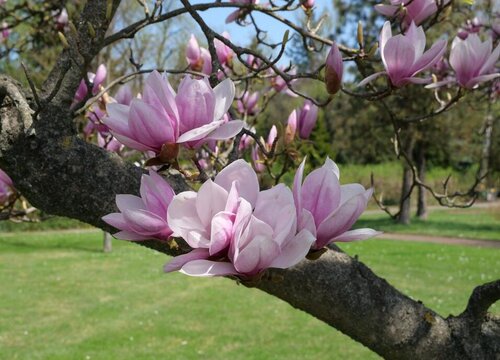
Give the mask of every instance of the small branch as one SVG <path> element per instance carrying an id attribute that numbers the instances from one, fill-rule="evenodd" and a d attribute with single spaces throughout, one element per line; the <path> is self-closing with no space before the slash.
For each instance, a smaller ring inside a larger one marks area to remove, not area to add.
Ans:
<path id="1" fill-rule="evenodd" d="M 472 317 L 477 321 L 482 322 L 486 315 L 487 311 L 496 301 L 500 300 L 500 280 L 496 280 L 476 287 L 473 291 L 469 299 L 468 304 L 464 312 L 459 317 Z"/>

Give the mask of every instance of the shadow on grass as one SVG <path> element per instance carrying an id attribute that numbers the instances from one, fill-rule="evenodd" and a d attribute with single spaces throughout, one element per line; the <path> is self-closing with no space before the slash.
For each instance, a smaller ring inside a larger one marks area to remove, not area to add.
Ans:
<path id="1" fill-rule="evenodd" d="M 14 238 L 0 238 L 0 251 L 7 251 L 10 249 L 16 249 L 16 252 L 50 251 L 55 250 L 65 250 L 78 251 L 90 253 L 103 253 L 102 248 L 95 246 L 87 246 L 81 242 L 76 243 L 71 241 L 56 241 L 48 243 L 46 240 L 38 239 L 33 239 L 30 241 L 18 241 Z"/>

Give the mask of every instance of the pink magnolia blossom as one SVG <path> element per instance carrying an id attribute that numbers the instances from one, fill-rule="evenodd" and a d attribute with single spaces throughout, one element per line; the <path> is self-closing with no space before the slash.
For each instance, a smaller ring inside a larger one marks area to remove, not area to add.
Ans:
<path id="1" fill-rule="evenodd" d="M 417 25 L 419 25 L 431 16 L 437 12 L 438 8 L 435 0 L 391 0 L 391 5 L 379 4 L 374 7 L 376 11 L 383 15 L 391 18 L 395 16 L 399 17 L 402 21 L 403 28 L 407 28 L 413 22 Z"/>
<path id="2" fill-rule="evenodd" d="M 253 167 L 256 173 L 261 173 L 265 170 L 265 166 L 260 149 L 256 143 L 252 148 L 251 153 L 251 158 Z"/>
<path id="3" fill-rule="evenodd" d="M 171 229 L 167 223 L 167 211 L 175 194 L 173 190 L 167 182 L 158 174 L 151 170 L 149 175 L 143 175 L 141 179 L 140 193 L 140 197 L 133 195 L 116 195 L 116 204 L 120 212 L 106 215 L 101 219 L 110 225 L 122 231 L 113 235 L 119 239 L 137 241 L 151 239 L 168 240 L 172 233 Z"/>
<path id="4" fill-rule="evenodd" d="M 233 22 L 237 20 L 240 21 L 244 20 L 247 15 L 250 11 L 246 9 L 237 9 L 229 15 L 228 16 L 225 20 L 226 24 Z M 259 0 L 230 0 L 231 3 L 240 4 L 251 4 L 255 5 L 259 4 Z"/>
<path id="5" fill-rule="evenodd" d="M 325 82 L 328 93 L 333 94 L 337 93 L 341 88 L 343 73 L 343 63 L 342 56 L 340 52 L 336 43 L 334 42 L 327 57 L 325 67 Z"/>
<path id="6" fill-rule="evenodd" d="M 364 85 L 379 76 L 384 75 L 388 76 L 393 86 L 397 87 L 401 87 L 409 83 L 423 84 L 431 82 L 431 78 L 425 79 L 415 77 L 421 72 L 433 66 L 442 56 L 446 49 L 446 40 L 438 40 L 430 49 L 424 52 L 426 41 L 425 33 L 422 27 L 418 27 L 412 22 L 405 35 L 401 34 L 392 37 L 391 25 L 390 22 L 386 22 L 383 27 L 380 37 L 380 49 L 382 61 L 386 71 L 373 74 L 361 81 L 358 86 Z"/>
<path id="7" fill-rule="evenodd" d="M 259 94 L 257 91 L 252 93 L 245 91 L 241 97 L 237 102 L 237 108 L 239 113 L 244 114 L 250 115 L 254 115 L 258 112 L 257 105 L 256 107 L 259 98 Z"/>
<path id="8" fill-rule="evenodd" d="M 61 31 L 62 30 L 68 25 L 69 21 L 69 17 L 66 8 L 62 8 L 61 10 L 56 10 L 53 14 L 55 21 L 56 29 Z"/>
<path id="9" fill-rule="evenodd" d="M 297 118 L 297 124 L 299 137 L 302 139 L 308 139 L 317 121 L 318 117 L 318 107 L 313 103 L 309 100 L 306 100 L 302 108 L 298 109 Z"/>
<path id="10" fill-rule="evenodd" d="M 449 62 L 456 74 L 456 80 L 461 87 L 473 89 L 477 84 L 497 78 L 500 74 L 495 71 L 495 65 L 500 55 L 500 44 L 492 52 L 492 41 L 490 37 L 484 42 L 481 41 L 478 35 L 473 33 L 469 35 L 464 41 L 457 36 L 453 41 L 450 54 Z"/>
<path id="11" fill-rule="evenodd" d="M 111 152 L 115 152 L 118 153 L 123 150 L 123 144 L 122 144 L 112 136 L 111 135 L 105 136 L 103 136 L 99 131 L 97 134 L 97 142 L 98 146 L 107 150 Z"/>
<path id="12" fill-rule="evenodd" d="M 238 148 L 240 152 L 248 148 L 253 144 L 254 140 L 252 137 L 246 134 L 244 134 L 241 138 L 239 145 L 239 148 Z M 253 127 L 249 129 L 251 130 L 254 134 L 255 132 L 255 128 Z"/>
<path id="13" fill-rule="evenodd" d="M 287 121 L 287 125 L 285 131 L 285 144 L 289 144 L 294 140 L 297 128 L 297 111 L 293 110 L 290 114 Z"/>
<path id="14" fill-rule="evenodd" d="M 0 205 L 2 205 L 6 203 L 9 199 L 11 195 L 15 192 L 12 180 L 11 179 L 4 171 L 0 169 Z"/>
<path id="15" fill-rule="evenodd" d="M 225 115 L 231 105 L 234 98 L 235 88 L 231 80 L 227 79 L 212 89 L 206 78 L 194 79 L 189 76 L 184 77 L 179 86 L 177 95 L 167 79 L 155 71 L 148 76 L 146 81 L 142 99 L 133 99 L 130 106 L 119 104 L 108 104 L 107 109 L 109 116 L 103 120 L 115 137 L 126 146 L 141 151 L 152 151 L 159 155 L 163 145 L 168 144 L 181 143 L 193 149 L 211 141 L 228 139 L 239 133 L 244 125 L 243 121 L 237 120 L 228 121 Z"/>
<path id="16" fill-rule="evenodd" d="M 234 57 L 234 53 L 232 49 L 228 46 L 218 39 L 214 39 L 214 45 L 216 50 L 217 56 L 218 59 L 221 65 L 231 66 L 232 64 L 232 58 Z M 223 32 L 222 35 L 225 38 L 229 40 L 230 36 L 228 32 Z"/>
<path id="17" fill-rule="evenodd" d="M 284 268 L 293 266 L 306 256 L 314 239 L 309 230 L 303 230 L 297 233 L 295 209 L 292 193 L 285 185 L 281 184 L 265 191 L 260 191 L 257 176 L 250 166 L 243 160 L 237 160 L 221 171 L 213 181 L 209 180 L 202 185 L 198 193 L 191 191 L 180 193 L 174 197 L 168 211 L 168 223 L 176 236 L 182 237 L 194 250 L 187 254 L 176 257 L 164 267 L 166 272 L 178 270 L 186 275 L 197 276 L 237 275 L 244 277 L 253 277 L 269 267 Z"/>
<path id="18" fill-rule="evenodd" d="M 295 97 L 299 96 L 292 91 L 291 91 L 287 83 L 283 77 L 279 75 L 276 74 L 275 76 L 271 77 L 271 87 L 277 92 L 281 92 L 287 94 L 288 96 Z M 270 69 L 269 73 L 272 75 L 275 74 L 274 70 Z M 296 72 L 293 68 L 289 73 L 292 75 Z M 296 81 L 291 79 L 290 84 L 292 84 Z M 281 70 L 284 71 L 283 67 Z"/>
<path id="19" fill-rule="evenodd" d="M 266 146 L 269 150 L 273 148 L 272 147 L 278 135 L 277 129 L 275 125 L 273 125 L 270 130 L 266 141 Z"/>
<path id="20" fill-rule="evenodd" d="M 126 105 L 130 105 L 131 102 L 134 97 L 132 91 L 132 90 L 129 85 L 124 85 L 120 87 L 120 88 L 117 92 L 113 97 L 116 102 L 117 103 Z"/>
<path id="21" fill-rule="evenodd" d="M 186 58 L 188 62 L 190 70 L 201 72 L 207 75 L 210 75 L 212 71 L 212 67 L 211 58 L 209 51 L 204 47 L 200 47 L 194 35 L 191 36 L 186 49 Z"/>
<path id="22" fill-rule="evenodd" d="M 302 6 L 306 9 L 311 9 L 313 8 L 315 4 L 315 0 L 303 0 L 301 4 L 302 4 Z"/>
<path id="23" fill-rule="evenodd" d="M 0 27 L 0 43 L 5 42 L 8 38 L 10 34 L 10 30 L 8 24 L 4 21 L 3 21 Z"/>
<path id="24" fill-rule="evenodd" d="M 331 160 L 327 158 L 323 167 L 312 171 L 302 183 L 305 159 L 301 164 L 295 175 L 293 192 L 298 222 L 298 231 L 306 229 L 317 237 L 312 249 L 319 249 L 333 242 L 343 242 L 366 239 L 378 235 L 377 231 L 370 229 L 349 230 L 365 209 L 372 193 L 372 189 L 365 190 L 363 186 L 359 184 L 340 185 L 340 173 L 336 164 Z"/>
<path id="25" fill-rule="evenodd" d="M 107 75 L 107 70 L 104 64 L 98 66 L 96 73 L 87 73 L 87 75 L 91 85 L 91 91 L 92 95 L 96 95 L 100 91 L 100 87 L 105 80 Z M 82 101 L 87 97 L 88 91 L 86 82 L 82 79 L 73 100 L 73 105 L 75 105 Z"/>

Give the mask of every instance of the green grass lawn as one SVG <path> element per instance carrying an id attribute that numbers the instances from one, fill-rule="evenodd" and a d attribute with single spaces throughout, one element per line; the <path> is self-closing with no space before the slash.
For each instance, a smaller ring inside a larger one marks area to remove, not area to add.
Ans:
<path id="1" fill-rule="evenodd" d="M 0 234 L 0 357 L 7 359 L 330 359 L 334 358 L 375 359 L 376 355 L 330 327 L 281 301 L 254 289 L 244 288 L 227 279 L 210 279 L 190 278 L 177 273 L 167 275 L 162 273 L 162 265 L 168 260 L 165 256 L 129 243 L 115 241 L 113 252 L 108 254 L 101 253 L 101 232 L 80 233 L 24 233 Z M 500 252 L 490 249 L 378 240 L 369 241 L 341 245 L 350 254 L 356 254 L 377 273 L 402 290 L 444 315 L 460 313 L 474 285 L 500 278 Z M 493 312 L 500 312 L 498 304 Z"/>
<path id="2" fill-rule="evenodd" d="M 491 208 L 446 209 L 434 210 L 430 212 L 428 220 L 425 221 L 413 218 L 410 225 L 405 225 L 397 224 L 384 213 L 374 214 L 366 214 L 361 217 L 355 225 L 356 228 L 369 227 L 378 230 L 389 232 L 415 234 L 453 237 L 477 239 L 490 240 L 500 240 L 500 207 L 493 207 Z"/>

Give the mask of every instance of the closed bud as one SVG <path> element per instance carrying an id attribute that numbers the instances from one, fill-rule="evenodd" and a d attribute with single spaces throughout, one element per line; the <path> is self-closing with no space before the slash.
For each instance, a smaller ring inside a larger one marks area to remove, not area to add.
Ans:
<path id="1" fill-rule="evenodd" d="M 58 36 L 62 43 L 64 48 L 69 48 L 69 44 L 66 38 L 62 32 L 57 32 Z"/>
<path id="2" fill-rule="evenodd" d="M 360 49 L 362 49 L 364 48 L 364 44 L 363 27 L 361 21 L 358 22 L 357 31 L 357 39 Z"/>
<path id="3" fill-rule="evenodd" d="M 325 81 L 327 92 L 333 95 L 339 91 L 341 87 L 343 72 L 343 67 L 342 56 L 335 42 L 334 41 L 331 48 L 326 60 Z"/>
<path id="4" fill-rule="evenodd" d="M 294 139 L 297 127 L 297 111 L 293 110 L 289 116 L 288 118 L 287 125 L 285 132 L 285 144 L 290 144 Z"/>

